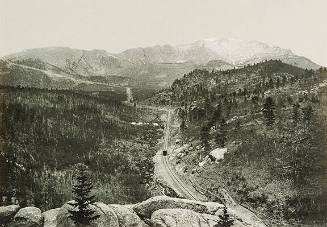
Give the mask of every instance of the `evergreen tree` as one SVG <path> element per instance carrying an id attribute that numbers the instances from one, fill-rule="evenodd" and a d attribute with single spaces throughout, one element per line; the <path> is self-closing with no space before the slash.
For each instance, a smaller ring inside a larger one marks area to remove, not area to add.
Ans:
<path id="1" fill-rule="evenodd" d="M 93 187 L 91 182 L 89 182 L 87 174 L 87 166 L 83 164 L 79 163 L 81 164 L 77 164 L 78 174 L 76 178 L 77 181 L 72 190 L 73 194 L 75 195 L 74 202 L 68 204 L 78 209 L 70 210 L 69 209 L 70 216 L 69 216 L 74 222 L 77 225 L 83 226 L 84 225 L 89 225 L 92 221 L 97 219 L 100 215 L 94 215 L 95 211 L 91 209 L 89 205 L 90 205 L 94 204 L 95 200 L 95 196 L 91 196 L 90 193 Z"/>
<path id="2" fill-rule="evenodd" d="M 234 224 L 234 220 L 230 218 L 230 216 L 227 211 L 227 207 L 225 205 L 223 212 L 223 214 L 221 215 L 219 215 L 219 219 L 218 224 L 215 225 L 215 227 L 229 227 L 233 225 Z"/>
<path id="3" fill-rule="evenodd" d="M 312 118 L 313 114 L 313 110 L 311 106 L 309 105 L 307 106 L 303 109 L 303 119 L 308 122 L 310 122 Z"/>
<path id="4" fill-rule="evenodd" d="M 182 119 L 182 121 L 180 125 L 180 129 L 183 133 L 186 129 L 186 124 L 184 119 Z"/>
<path id="5" fill-rule="evenodd" d="M 272 126 L 274 124 L 275 120 L 275 116 L 274 112 L 275 106 L 273 99 L 271 97 L 267 97 L 264 104 L 263 111 L 264 116 L 266 121 L 266 125 L 268 126 Z"/>
<path id="6" fill-rule="evenodd" d="M 208 97 L 206 97 L 205 99 L 204 106 L 206 115 L 207 117 L 209 113 L 210 114 L 212 110 L 212 107 L 210 101 Z"/>
<path id="7" fill-rule="evenodd" d="M 210 150 L 209 149 L 209 131 L 210 129 L 206 123 L 202 128 L 201 131 L 201 143 L 205 150 L 206 151 Z"/>
<path id="8" fill-rule="evenodd" d="M 213 125 L 220 119 L 222 114 L 221 107 L 222 106 L 218 105 L 214 112 L 210 121 L 209 124 L 210 125 L 212 126 Z"/>
<path id="9" fill-rule="evenodd" d="M 279 88 L 281 84 L 280 80 L 281 79 L 277 78 L 276 83 L 276 88 Z"/>
<path id="10" fill-rule="evenodd" d="M 274 82 L 272 78 L 270 78 L 268 85 L 268 87 L 272 89 L 273 87 L 274 89 Z"/>
<path id="11" fill-rule="evenodd" d="M 287 82 L 287 78 L 284 74 L 282 81 L 282 85 L 285 86 Z"/>
<path id="12" fill-rule="evenodd" d="M 224 118 L 221 119 L 219 130 L 218 128 L 215 139 L 217 146 L 224 147 L 225 147 L 225 144 L 227 140 L 227 135 L 226 122 Z"/>
<path id="13" fill-rule="evenodd" d="M 293 105 L 293 113 L 292 117 L 293 119 L 293 123 L 296 125 L 298 123 L 299 117 L 299 107 L 300 107 L 299 103 L 297 103 Z"/>

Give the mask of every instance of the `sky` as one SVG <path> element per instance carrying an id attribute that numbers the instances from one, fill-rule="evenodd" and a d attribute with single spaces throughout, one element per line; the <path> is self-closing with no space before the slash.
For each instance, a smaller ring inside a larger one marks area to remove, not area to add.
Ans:
<path id="1" fill-rule="evenodd" d="M 277 46 L 288 49 L 299 55 L 304 56 L 321 65 L 327 66 L 327 0 L 322 0 L 0 0 L 0 56 L 31 48 L 54 46 L 64 46 L 83 49 L 103 49 L 115 54 L 129 48 L 152 46 L 154 45 L 191 43 L 197 40 L 208 38 L 231 38 L 261 41 L 273 46 Z"/>

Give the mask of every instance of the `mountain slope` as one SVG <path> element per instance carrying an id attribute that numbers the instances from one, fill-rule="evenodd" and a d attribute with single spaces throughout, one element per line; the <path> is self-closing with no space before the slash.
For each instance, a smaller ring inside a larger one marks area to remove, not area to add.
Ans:
<path id="1" fill-rule="evenodd" d="M 40 70 L 54 72 L 58 74 L 63 74 L 65 78 L 72 80 L 72 79 L 77 78 L 92 82 L 106 81 L 110 84 L 114 83 L 119 86 L 126 86 L 129 81 L 131 86 L 155 88 L 168 87 L 176 78 L 180 78 L 183 74 L 192 70 L 196 67 L 194 64 L 187 63 L 159 64 L 153 64 L 149 62 L 145 64 L 138 62 L 131 62 L 127 59 L 115 56 L 103 51 L 98 50 L 88 51 L 59 47 L 45 48 L 33 49 L 14 54 L 4 57 L 1 63 L 9 65 L 14 63 L 17 67 L 21 66 L 22 73 L 27 66 L 33 68 L 37 71 Z M 6 85 L 12 85 L 16 86 L 20 84 L 24 86 L 37 86 L 40 80 L 45 80 L 37 72 L 34 77 L 30 72 L 20 74 L 20 80 L 15 81 L 7 74 L 11 72 L 10 67 L 8 71 L 0 71 L 0 75 L 3 77 L 0 81 L 6 81 Z M 50 84 L 59 82 L 49 81 L 49 88 L 54 87 Z M 43 83 L 42 87 L 46 86 L 46 83 Z M 26 83 L 22 82 L 26 79 Z M 67 86 L 62 87 L 66 88 Z"/>
<path id="2" fill-rule="evenodd" d="M 256 41 L 246 41 L 234 39 L 204 39 L 189 44 L 175 45 L 177 46 L 168 45 L 130 49 L 125 51 L 118 55 L 119 56 L 132 62 L 145 63 L 149 62 L 154 63 L 173 62 L 177 63 L 182 62 L 192 62 L 198 64 L 205 64 L 213 60 L 220 60 L 237 67 L 244 66 L 242 65 L 257 63 L 266 60 L 275 59 L 279 59 L 286 63 L 298 66 L 299 67 L 311 69 L 318 69 L 320 66 L 303 57 L 295 55 L 292 51 L 276 47 L 272 47 L 264 43 Z"/>
<path id="3" fill-rule="evenodd" d="M 122 78 L 116 79 L 115 83 L 110 80 L 105 81 L 99 80 L 95 77 L 84 77 L 77 74 L 72 74 L 58 68 L 37 60 L 37 66 L 35 61 L 24 61 L 25 64 L 19 64 L 14 62 L 8 61 L 4 61 L 0 60 L 0 79 L 1 85 L 12 86 L 33 87 L 38 88 L 59 89 L 82 90 L 111 90 L 119 88 L 117 85 L 124 85 L 124 79 L 126 84 L 126 79 Z"/>
<path id="4" fill-rule="evenodd" d="M 99 75 L 110 76 L 110 74 L 118 74 L 121 68 L 125 68 L 130 64 L 122 59 L 120 59 L 109 53 L 103 50 L 92 50 L 90 51 L 86 50 L 74 49 L 63 47 L 49 47 L 47 48 L 38 48 L 26 50 L 25 51 L 10 55 L 5 57 L 6 60 L 16 61 L 24 63 L 23 61 L 29 59 L 37 59 L 48 64 L 53 65 L 61 69 L 71 73 L 87 76 Z"/>
<path id="5" fill-rule="evenodd" d="M 327 181 L 326 126 L 326 113 L 325 108 L 326 102 L 327 68 L 322 68 L 316 71 L 303 69 L 276 60 L 272 60 L 242 68 L 224 71 L 211 71 L 197 69 L 174 82 L 170 88 L 158 92 L 149 102 L 161 105 L 175 106 L 180 123 L 180 137 L 182 146 L 169 152 L 168 158 L 183 179 L 188 179 L 195 185 L 200 185 L 202 190 L 214 199 L 222 188 L 226 189 L 237 202 L 247 207 L 254 209 L 259 216 L 269 222 L 271 226 L 291 226 L 314 225 L 323 226 L 327 223 L 326 210 Z M 221 160 L 217 161 L 211 152 L 224 149 L 220 148 L 227 148 Z"/>
<path id="6" fill-rule="evenodd" d="M 286 50 L 278 47 L 272 47 L 261 42 L 253 41 L 245 41 L 233 39 L 203 39 L 190 44 L 176 45 L 168 45 L 140 48 L 129 49 L 117 54 L 111 54 L 103 50 L 82 50 L 63 47 L 52 47 L 31 49 L 4 57 L 4 61 L 34 68 L 37 70 L 49 71 L 48 75 L 53 73 L 60 74 L 71 82 L 77 78 L 93 82 L 107 81 L 109 82 L 117 82 L 120 87 L 122 84 L 137 87 L 143 87 L 155 89 L 168 87 L 174 80 L 179 78 L 196 68 L 201 68 L 211 70 L 225 70 L 242 67 L 245 65 L 261 62 L 265 60 L 278 59 L 284 62 L 298 67 L 318 70 L 319 66 L 308 59 L 294 54 L 290 50 Z M 21 83 L 30 86 L 36 86 L 39 80 L 44 80 L 37 72 L 34 76 L 29 76 L 25 78 L 20 78 Z M 12 85 L 17 85 L 18 81 L 13 81 Z M 49 81 L 49 83 L 57 83 L 57 81 Z M 55 78 L 49 77 L 47 79 L 53 80 Z M 24 80 L 29 81 L 29 83 L 23 83 Z M 26 75 L 32 75 L 29 71 Z M 42 84 L 46 86 L 46 81 Z M 4 76 L 2 71 L 0 75 Z"/>

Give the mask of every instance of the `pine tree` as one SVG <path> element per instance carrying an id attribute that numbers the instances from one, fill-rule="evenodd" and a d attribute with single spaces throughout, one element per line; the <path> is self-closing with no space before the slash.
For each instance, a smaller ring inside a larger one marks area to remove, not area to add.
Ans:
<path id="1" fill-rule="evenodd" d="M 268 87 L 272 89 L 273 87 L 274 89 L 274 82 L 272 78 L 269 80 Z"/>
<path id="2" fill-rule="evenodd" d="M 227 140 L 227 135 L 226 122 L 224 118 L 222 118 L 220 122 L 220 126 L 218 130 L 217 131 L 215 139 L 217 146 L 224 147 L 225 147 L 225 144 Z"/>
<path id="3" fill-rule="evenodd" d="M 69 217 L 73 220 L 76 225 L 89 225 L 92 221 L 97 219 L 100 215 L 94 215 L 95 211 L 91 209 L 89 205 L 90 205 L 94 204 L 95 200 L 95 196 L 91 196 L 90 193 L 93 187 L 91 182 L 89 182 L 87 174 L 87 166 L 83 164 L 78 164 L 77 167 L 78 171 L 78 175 L 76 178 L 77 182 L 73 187 L 72 191 L 75 196 L 74 201 L 75 202 L 70 202 L 69 205 L 73 206 L 77 210 L 69 210 L 70 215 Z"/>
<path id="4" fill-rule="evenodd" d="M 279 77 L 278 79 L 277 77 L 276 84 L 276 88 L 279 88 L 281 84 L 280 81 Z"/>
<path id="5" fill-rule="evenodd" d="M 309 105 L 304 108 L 303 109 L 303 118 L 306 122 L 310 122 L 312 118 L 313 114 L 313 110 L 311 106 Z"/>
<path id="6" fill-rule="evenodd" d="M 202 128 L 201 131 L 201 143 L 205 150 L 206 151 L 210 150 L 209 149 L 209 131 L 210 129 L 206 123 Z"/>
<path id="7" fill-rule="evenodd" d="M 266 120 L 266 125 L 268 126 L 272 126 L 274 124 L 275 120 L 275 116 L 274 112 L 275 106 L 273 99 L 271 97 L 267 97 L 264 104 L 263 111 L 264 116 Z"/>
<path id="8" fill-rule="evenodd" d="M 300 107 L 299 103 L 297 103 L 293 105 L 293 113 L 292 117 L 293 119 L 293 123 L 296 125 L 298 123 L 299 119 L 299 107 Z"/>
<path id="9" fill-rule="evenodd" d="M 223 212 L 223 214 L 221 215 L 219 215 L 220 221 L 219 219 L 218 224 L 215 225 L 215 227 L 229 227 L 233 225 L 234 221 L 234 220 L 231 219 L 230 216 L 227 211 L 227 207 L 225 205 Z"/>
<path id="10" fill-rule="evenodd" d="M 210 112 L 211 114 L 212 108 L 211 103 L 208 97 L 206 97 L 205 99 L 204 106 L 206 115 L 207 117 Z"/>
<path id="11" fill-rule="evenodd" d="M 222 114 L 221 107 L 222 106 L 218 105 L 215 110 L 209 123 L 210 126 L 214 125 L 221 117 Z"/>
<path id="12" fill-rule="evenodd" d="M 186 123 L 184 119 L 182 119 L 182 121 L 180 125 L 180 129 L 183 133 L 186 129 Z"/>

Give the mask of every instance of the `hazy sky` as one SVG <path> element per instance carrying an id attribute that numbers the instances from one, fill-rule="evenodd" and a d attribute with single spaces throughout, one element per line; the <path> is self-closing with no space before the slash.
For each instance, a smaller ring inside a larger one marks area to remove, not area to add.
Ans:
<path id="1" fill-rule="evenodd" d="M 115 53 L 128 48 L 161 44 L 178 44 L 192 42 L 199 39 L 216 37 L 263 41 L 268 44 L 290 49 L 299 55 L 305 56 L 320 64 L 327 66 L 327 0 L 114 0 L 0 0 L 0 56 L 29 48 L 51 46 L 65 46 L 86 49 L 103 49 Z"/>

